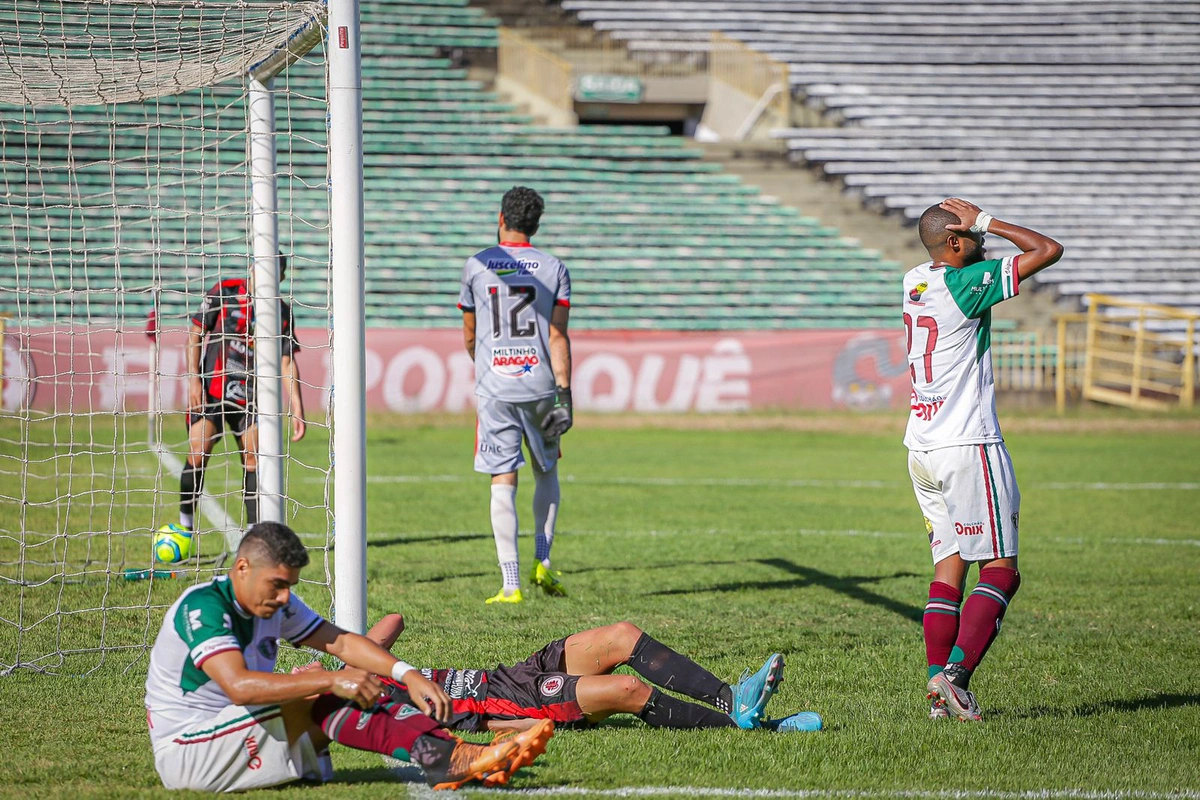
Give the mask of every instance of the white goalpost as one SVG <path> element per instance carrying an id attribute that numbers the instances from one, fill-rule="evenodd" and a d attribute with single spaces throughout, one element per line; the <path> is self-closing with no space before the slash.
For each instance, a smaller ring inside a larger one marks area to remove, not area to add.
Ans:
<path id="1" fill-rule="evenodd" d="M 155 564 L 150 546 L 153 530 L 179 518 L 179 472 L 188 454 L 186 343 L 191 322 L 207 292 L 220 282 L 251 277 L 253 316 L 244 345 L 252 349 L 256 390 L 259 519 L 285 521 L 301 534 L 313 557 L 301 591 L 313 607 L 336 610 L 339 624 L 358 631 L 365 626 L 365 436 L 361 90 L 357 3 L 206 0 L 18 0 L 0 14 L 0 216 L 8 238 L 0 246 L 0 676 L 19 668 L 68 674 L 135 665 L 151 645 L 162 613 L 184 587 L 217 571 L 244 531 L 242 466 L 228 430 L 207 466 L 192 555 L 182 565 Z M 283 377 L 281 299 L 290 307 L 300 348 L 295 355 L 308 411 L 308 436 L 293 444 Z M 282 254 L 288 261 L 287 282 L 280 283 L 277 265 Z"/>

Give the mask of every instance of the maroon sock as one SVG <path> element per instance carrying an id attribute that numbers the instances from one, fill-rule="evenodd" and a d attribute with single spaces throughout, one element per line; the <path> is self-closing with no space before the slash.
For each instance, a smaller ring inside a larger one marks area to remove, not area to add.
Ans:
<path id="1" fill-rule="evenodd" d="M 311 714 L 312 718 L 331 740 L 352 748 L 378 753 L 406 761 L 418 737 L 428 735 L 449 740 L 451 736 L 441 729 L 436 721 L 424 715 L 415 707 L 390 700 L 380 703 L 365 711 L 355 704 L 331 694 L 323 694 L 314 703 Z"/>
<path id="2" fill-rule="evenodd" d="M 965 671 L 967 678 L 975 670 L 999 632 L 1005 612 L 1021 581 L 1018 570 L 998 567 L 989 567 L 981 570 L 978 583 L 963 605 L 958 637 L 948 662 L 948 666 L 953 665 L 960 671 Z"/>
<path id="3" fill-rule="evenodd" d="M 923 626 L 928 668 L 928 677 L 932 677 L 942 670 L 947 663 L 958 634 L 959 626 L 959 610 L 963 595 L 960 590 L 943 582 L 935 581 L 930 584 L 928 599 L 923 618 Z"/>

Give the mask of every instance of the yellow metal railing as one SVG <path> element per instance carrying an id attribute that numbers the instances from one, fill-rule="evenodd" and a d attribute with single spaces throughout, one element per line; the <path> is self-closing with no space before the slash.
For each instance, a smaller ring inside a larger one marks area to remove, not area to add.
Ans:
<path id="1" fill-rule="evenodd" d="M 1195 400 L 1197 331 L 1200 314 L 1169 306 L 1140 303 L 1100 294 L 1090 294 L 1088 300 L 1081 394 L 1085 399 L 1139 409 L 1159 410 L 1175 406 L 1191 408 Z"/>
<path id="2" fill-rule="evenodd" d="M 994 378 L 997 388 L 1006 391 L 1047 391 L 1054 383 L 1054 376 L 1058 361 L 1056 349 L 1045 344 L 1039 332 L 993 331 L 991 335 L 991 346 Z"/>
<path id="3" fill-rule="evenodd" d="M 501 28 L 499 32 L 498 65 L 499 75 L 516 81 L 554 106 L 568 111 L 573 109 L 572 80 L 573 69 L 571 63 L 529 38 L 511 29 Z"/>
<path id="4" fill-rule="evenodd" d="M 1083 313 L 1068 313 L 1056 315 L 1056 358 L 1054 379 L 1057 411 L 1060 415 L 1065 411 L 1068 398 L 1078 398 L 1082 396 L 1085 355 L 1086 355 L 1086 331 L 1087 315 Z"/>
<path id="5" fill-rule="evenodd" d="M 788 65 L 750 47 L 744 43 L 715 31 L 711 39 L 708 62 L 710 79 L 720 81 L 753 98 L 766 100 L 763 114 L 773 116 L 785 121 L 790 120 L 791 110 L 791 98 L 789 69 Z"/>

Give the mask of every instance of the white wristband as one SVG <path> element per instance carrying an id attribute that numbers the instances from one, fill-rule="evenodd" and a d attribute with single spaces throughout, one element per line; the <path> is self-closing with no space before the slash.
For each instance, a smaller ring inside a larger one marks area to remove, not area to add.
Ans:
<path id="1" fill-rule="evenodd" d="M 994 219 L 993 215 L 983 211 L 979 211 L 975 221 L 970 228 L 970 232 L 981 233 L 987 233 L 990 223 Z"/>
<path id="2" fill-rule="evenodd" d="M 409 671 L 417 669 L 413 666 L 403 661 L 397 661 L 393 667 L 391 673 L 391 677 L 398 682 L 403 682 L 403 675 Z"/>

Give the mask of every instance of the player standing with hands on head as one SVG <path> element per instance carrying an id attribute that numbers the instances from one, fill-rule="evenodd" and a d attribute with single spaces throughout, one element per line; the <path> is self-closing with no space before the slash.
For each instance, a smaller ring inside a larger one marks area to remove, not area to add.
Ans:
<path id="1" fill-rule="evenodd" d="M 1017 562 L 1020 494 L 997 418 L 990 346 L 991 307 L 1018 294 L 1020 282 L 1060 260 L 1064 247 L 1045 235 L 995 218 L 969 202 L 953 198 L 925 210 L 919 222 L 920 237 L 932 260 L 909 271 L 903 279 L 903 301 L 912 389 L 911 411 L 904 442 L 909 451 L 909 472 L 926 525 L 935 568 L 924 616 L 924 633 L 929 671 L 927 695 L 933 702 L 930 718 L 953 716 L 965 721 L 981 720 L 980 708 L 968 685 L 972 675 L 998 633 L 1006 610 L 1021 583 Z M 985 261 L 984 235 L 988 232 L 1009 240 L 1022 251 L 1018 256 Z M 980 564 L 979 582 L 964 604 L 961 599 L 970 563 Z"/>
<path id="2" fill-rule="evenodd" d="M 282 523 L 264 522 L 251 527 L 241 541 L 230 573 L 187 589 L 168 609 L 149 658 L 145 705 L 157 772 L 166 788 L 221 792 L 269 787 L 301 779 L 328 780 L 332 767 L 319 756 L 332 742 L 418 763 L 433 788 L 456 788 L 471 780 L 500 785 L 543 751 L 554 729 L 549 721 L 510 740 L 488 746 L 465 743 L 442 729 L 453 713 L 449 696 L 415 667 L 397 659 L 368 638 L 341 629 L 323 619 L 292 592 L 310 558 L 296 534 Z M 341 671 L 282 674 L 274 672 L 280 638 L 335 656 L 348 666 Z M 392 701 L 377 676 L 386 675 L 409 686 L 405 704 Z"/>
<path id="3" fill-rule="evenodd" d="M 518 520 L 516 510 L 517 470 L 524 465 L 522 439 L 533 459 L 535 487 L 533 499 L 536 551 L 529 581 L 550 595 L 565 596 L 566 590 L 549 563 L 560 499 L 557 461 L 560 456 L 560 437 L 572 426 L 571 353 L 567 330 L 570 305 L 570 276 L 562 261 L 530 244 L 544 211 L 544 200 L 532 188 L 514 187 L 502 197 L 496 245 L 474 254 L 465 264 L 458 307 L 463 311 L 464 346 L 476 365 L 477 423 L 474 469 L 492 476 L 490 514 L 504 586 L 487 604 L 522 602 L 518 548 Z"/>
<path id="4" fill-rule="evenodd" d="M 237 440 L 244 473 L 243 488 L 247 528 L 258 522 L 257 481 L 258 432 L 255 406 L 254 353 L 254 285 L 252 276 L 219 281 L 208 291 L 197 314 L 193 315 L 186 352 L 189 450 L 181 475 L 180 525 L 190 531 L 195 530 L 195 516 L 208 460 L 226 425 Z M 300 347 L 295 334 L 290 304 L 280 298 L 281 371 L 290 401 L 293 443 L 304 437 L 306 425 L 299 369 L 293 357 Z M 283 254 L 278 255 L 279 281 L 285 279 L 287 259 Z"/>

